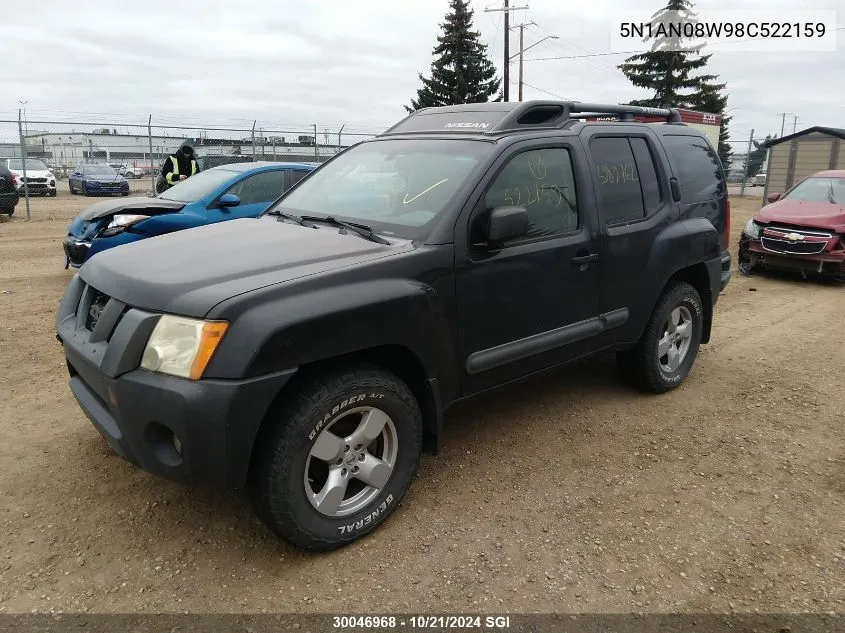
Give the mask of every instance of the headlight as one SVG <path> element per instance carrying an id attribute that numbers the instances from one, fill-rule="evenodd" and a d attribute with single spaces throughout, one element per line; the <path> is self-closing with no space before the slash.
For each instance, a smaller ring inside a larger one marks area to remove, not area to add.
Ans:
<path id="1" fill-rule="evenodd" d="M 228 327 L 228 323 L 224 321 L 205 321 L 169 315 L 163 315 L 157 323 L 147 343 L 142 358 L 141 367 L 150 371 L 196 380 L 201 377 Z"/>
<path id="2" fill-rule="evenodd" d="M 109 237 L 117 235 L 122 232 L 127 228 L 150 217 L 149 215 L 131 214 L 116 214 L 112 219 L 106 228 L 102 231 L 101 236 L 104 237 Z"/>
<path id="3" fill-rule="evenodd" d="M 745 226 L 742 232 L 747 236 L 753 239 L 760 239 L 761 226 L 752 219 L 750 219 Z"/>

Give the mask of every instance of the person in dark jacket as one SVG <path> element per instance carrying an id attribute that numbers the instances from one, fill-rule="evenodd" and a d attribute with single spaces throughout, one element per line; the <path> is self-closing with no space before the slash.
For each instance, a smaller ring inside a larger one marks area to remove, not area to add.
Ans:
<path id="1" fill-rule="evenodd" d="M 176 153 L 166 159 L 162 168 L 157 188 L 159 194 L 166 190 L 179 182 L 188 178 L 194 175 L 200 171 L 196 159 L 192 145 L 189 141 L 184 141 Z"/>

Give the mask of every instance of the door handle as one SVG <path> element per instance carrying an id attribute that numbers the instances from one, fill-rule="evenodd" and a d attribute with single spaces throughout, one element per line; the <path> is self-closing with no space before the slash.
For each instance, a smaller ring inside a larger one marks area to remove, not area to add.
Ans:
<path id="1" fill-rule="evenodd" d="M 586 255 L 573 257 L 571 261 L 573 265 L 578 266 L 582 266 L 598 262 L 599 260 L 599 255 L 595 253 L 591 253 Z"/>

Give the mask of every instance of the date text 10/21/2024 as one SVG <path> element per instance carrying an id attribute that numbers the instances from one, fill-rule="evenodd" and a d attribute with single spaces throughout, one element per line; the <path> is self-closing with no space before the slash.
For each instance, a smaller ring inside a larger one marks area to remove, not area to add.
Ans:
<path id="1" fill-rule="evenodd" d="M 456 628 L 498 630 L 510 628 L 510 616 L 504 615 L 487 616 L 471 615 L 412 615 L 403 617 L 389 616 L 333 616 L 332 621 L 333 628 L 350 630 L 357 629 L 381 629 L 401 627 L 405 629 L 421 629 Z"/>

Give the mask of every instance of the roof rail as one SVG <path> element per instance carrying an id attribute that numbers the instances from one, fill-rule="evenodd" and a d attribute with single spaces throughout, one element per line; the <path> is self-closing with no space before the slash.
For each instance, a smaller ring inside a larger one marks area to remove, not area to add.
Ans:
<path id="1" fill-rule="evenodd" d="M 667 123 L 681 123 L 680 112 L 675 108 L 668 109 L 626 105 L 612 105 L 570 102 L 569 106 L 570 118 L 577 118 L 612 114 L 618 116 L 620 121 L 633 121 L 635 116 L 665 117 Z M 572 117 L 571 114 L 579 114 L 579 117 Z"/>
<path id="2" fill-rule="evenodd" d="M 404 119 L 385 131 L 382 135 L 413 133 L 468 133 L 494 134 L 510 131 L 532 129 L 561 129 L 576 120 L 591 116 L 614 115 L 622 122 L 634 121 L 636 117 L 664 117 L 667 123 L 682 123 L 679 110 L 614 104 L 599 104 L 570 101 L 536 100 L 523 102 L 493 102 L 424 108 L 411 113 Z"/>

